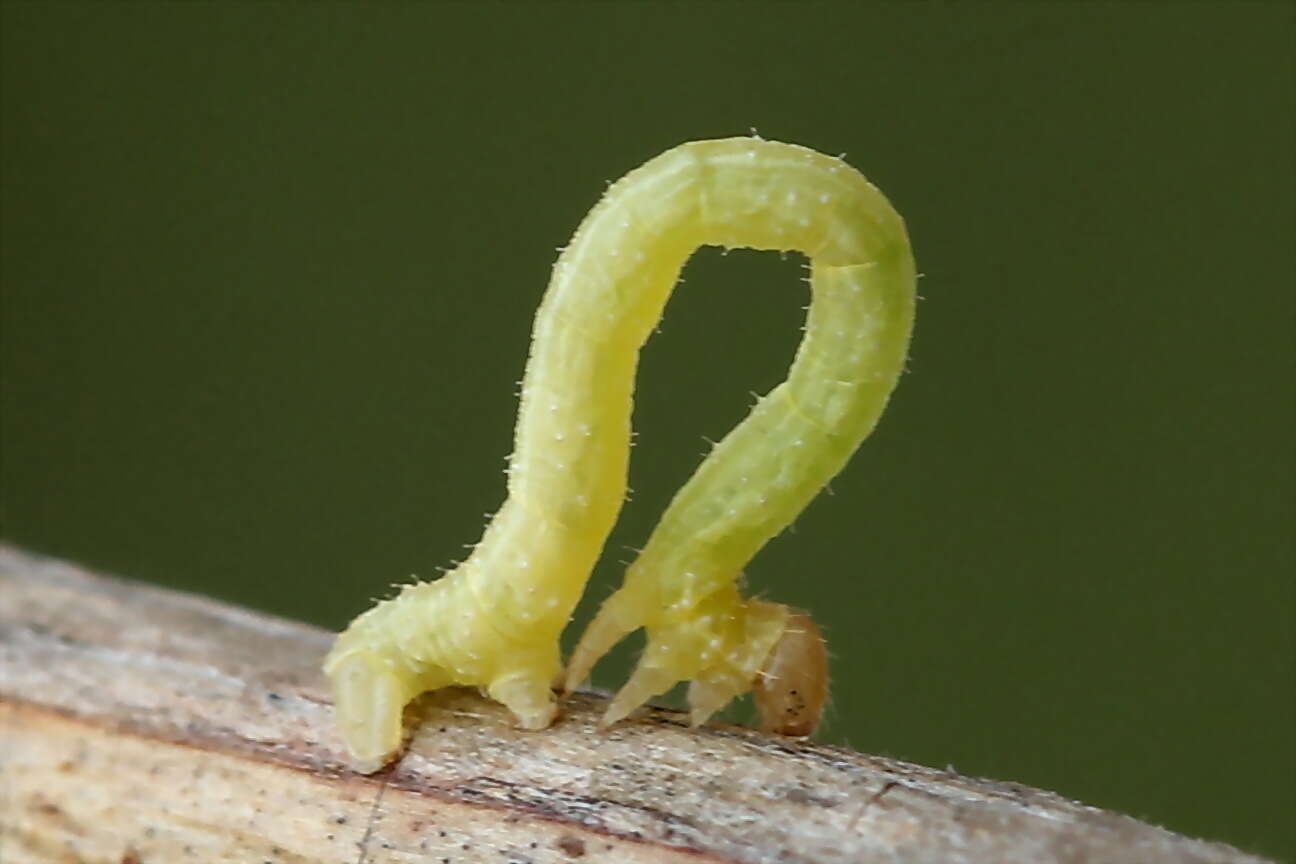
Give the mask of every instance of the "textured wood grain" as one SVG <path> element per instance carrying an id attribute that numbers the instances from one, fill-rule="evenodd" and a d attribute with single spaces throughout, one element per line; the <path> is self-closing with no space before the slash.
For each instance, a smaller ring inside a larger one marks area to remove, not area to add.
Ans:
<path id="1" fill-rule="evenodd" d="M 318 629 L 186 595 L 109 579 L 69 565 L 0 546 L 0 860 L 7 862 L 492 862 L 1028 862 L 1258 862 L 1228 847 L 1198 841 L 1016 784 L 995 782 L 732 727 L 689 729 L 679 713 L 656 709 L 603 733 L 595 729 L 605 698 L 585 693 L 566 701 L 558 724 L 540 733 L 515 730 L 503 708 L 464 690 L 449 690 L 420 699 L 408 714 L 415 735 L 408 753 L 390 769 L 367 778 L 350 772 L 332 728 L 330 696 L 318 668 L 332 636 Z"/>

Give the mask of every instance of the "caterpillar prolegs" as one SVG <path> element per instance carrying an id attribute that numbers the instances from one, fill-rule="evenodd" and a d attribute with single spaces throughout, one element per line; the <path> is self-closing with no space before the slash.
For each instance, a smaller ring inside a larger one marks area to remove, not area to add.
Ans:
<path id="1" fill-rule="evenodd" d="M 626 489 L 632 401 L 639 350 L 656 324 L 687 257 L 701 245 L 801 251 L 809 258 L 811 297 L 805 332 L 788 375 L 714 448 L 672 501 L 619 590 L 607 599 L 575 649 L 564 680 L 571 690 L 617 641 L 643 626 L 648 643 L 634 673 L 609 706 L 604 722 L 613 722 L 678 682 L 688 680 L 692 721 L 699 723 L 756 683 L 789 638 L 804 648 L 804 625 L 790 625 L 787 607 L 741 596 L 737 577 L 762 546 L 795 519 L 875 426 L 902 369 L 913 320 L 916 273 L 903 221 L 880 192 L 845 162 L 799 146 L 745 137 L 686 143 L 663 153 L 615 183 L 587 216 L 557 262 L 534 324 L 508 477 L 508 497 L 468 559 L 439 581 L 410 586 L 357 618 L 338 638 L 324 666 L 333 683 L 339 725 L 358 770 L 374 771 L 400 749 L 402 707 L 421 692 L 449 685 L 475 685 L 506 706 L 524 728 L 545 728 L 556 714 L 552 685 L 562 672 L 558 641 L 620 510 Z M 782 726 L 767 713 L 766 726 Z"/>

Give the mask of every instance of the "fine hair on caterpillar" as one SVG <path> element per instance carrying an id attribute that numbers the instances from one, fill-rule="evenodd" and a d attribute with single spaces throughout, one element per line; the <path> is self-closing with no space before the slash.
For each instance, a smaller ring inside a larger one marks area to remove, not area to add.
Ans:
<path id="1" fill-rule="evenodd" d="M 802 340 L 785 381 L 758 399 L 750 414 L 716 445 L 672 500 L 617 591 L 607 599 L 580 640 L 561 679 L 570 691 L 615 643 L 642 626 L 648 642 L 633 675 L 608 706 L 604 724 L 619 720 L 648 699 L 688 680 L 691 720 L 700 724 L 735 697 L 757 687 L 764 725 L 794 735 L 816 722 L 827 695 L 826 654 L 812 620 L 779 604 L 743 597 L 737 580 L 743 568 L 768 540 L 788 526 L 844 464 L 876 424 L 903 367 L 914 311 L 914 264 L 903 222 L 879 191 L 843 161 L 797 146 L 748 137 L 680 144 L 612 184 L 560 254 L 535 320 L 508 473 L 508 496 L 465 561 L 437 581 L 412 585 L 361 615 L 339 636 L 324 666 L 333 683 L 339 727 L 357 769 L 373 772 L 399 751 L 402 707 L 421 692 L 451 685 L 476 686 L 508 708 L 522 728 L 544 729 L 557 713 L 551 683 L 563 672 L 557 641 L 617 518 L 627 490 L 631 411 L 639 350 L 654 327 L 689 255 L 701 245 L 801 251 L 809 258 L 811 299 Z"/>

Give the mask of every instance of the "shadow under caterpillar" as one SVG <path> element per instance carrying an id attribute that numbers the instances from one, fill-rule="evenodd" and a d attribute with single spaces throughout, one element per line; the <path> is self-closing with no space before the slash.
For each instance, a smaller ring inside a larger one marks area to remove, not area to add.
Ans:
<path id="1" fill-rule="evenodd" d="M 583 635 L 565 672 L 566 689 L 574 689 L 612 646 L 635 629 L 645 627 L 648 643 L 632 676 L 611 702 L 603 723 L 615 722 L 654 696 L 687 679 L 691 719 L 698 724 L 759 682 L 767 694 L 758 698 L 768 728 L 808 735 L 828 694 L 822 638 L 780 604 L 741 597 L 737 577 L 764 544 L 791 523 L 848 459 L 876 424 L 903 368 L 914 315 L 915 268 L 903 221 L 878 190 L 842 160 L 794 145 L 743 137 L 682 144 L 651 160 L 610 187 L 558 259 L 535 320 L 508 474 L 508 497 L 468 559 L 439 581 L 412 585 L 358 617 L 338 638 L 324 665 L 334 685 L 338 723 L 357 770 L 375 771 L 400 750 L 402 707 L 423 691 L 454 685 L 477 686 L 509 709 L 523 728 L 544 729 L 557 714 L 552 685 L 562 671 L 558 640 L 621 509 L 627 482 L 632 401 L 639 350 L 657 323 L 685 260 L 701 245 L 801 251 L 809 258 L 811 298 L 804 335 L 788 374 L 712 451 L 672 500 L 645 547 Z"/>

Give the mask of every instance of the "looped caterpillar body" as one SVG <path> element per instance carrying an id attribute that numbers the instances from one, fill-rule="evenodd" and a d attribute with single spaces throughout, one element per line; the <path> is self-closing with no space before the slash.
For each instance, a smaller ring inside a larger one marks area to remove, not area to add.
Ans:
<path id="1" fill-rule="evenodd" d="M 789 625 L 786 606 L 741 597 L 736 583 L 741 570 L 768 540 L 787 526 L 842 467 L 876 423 L 902 369 L 914 313 L 914 265 L 903 221 L 877 189 L 841 160 L 797 146 L 747 137 L 688 143 L 669 150 L 616 182 L 590 212 L 558 260 L 536 317 L 509 470 L 507 500 L 466 562 L 437 582 L 412 585 L 359 617 L 339 637 L 324 666 L 334 685 L 339 724 L 358 769 L 374 771 L 400 748 L 402 706 L 423 691 L 453 684 L 477 686 L 507 707 L 523 728 L 545 728 L 556 713 L 551 684 L 562 669 L 557 642 L 618 515 L 626 490 L 633 388 L 639 350 L 652 330 L 688 256 L 701 245 L 802 251 L 810 258 L 812 298 L 804 335 L 786 381 L 772 390 L 713 450 L 677 494 L 620 588 L 604 603 L 573 654 L 565 679 L 568 690 L 584 679 L 598 658 L 632 630 L 645 627 L 649 641 L 637 669 L 608 709 L 604 722 L 613 722 L 678 681 L 689 680 L 692 720 L 701 722 L 753 684 Z"/>

